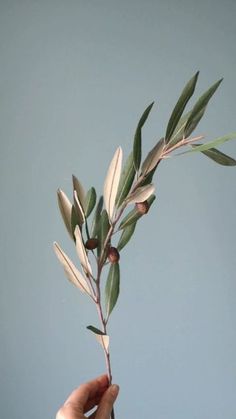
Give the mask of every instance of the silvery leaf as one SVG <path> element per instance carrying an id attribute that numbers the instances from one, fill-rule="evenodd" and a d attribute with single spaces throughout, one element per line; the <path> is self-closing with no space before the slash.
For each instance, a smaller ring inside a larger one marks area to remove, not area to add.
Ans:
<path id="1" fill-rule="evenodd" d="M 57 192 L 58 202 L 59 208 L 64 222 L 68 232 L 73 240 L 74 237 L 73 236 L 73 233 L 71 225 L 71 221 L 72 205 L 70 201 L 64 192 L 60 189 L 59 188 Z"/>
<path id="2" fill-rule="evenodd" d="M 99 343 L 100 343 L 103 348 L 108 354 L 109 344 L 109 337 L 108 335 L 104 335 L 96 334 L 96 338 Z"/>
<path id="3" fill-rule="evenodd" d="M 78 226 L 76 226 L 74 233 L 76 241 L 76 250 L 81 264 L 85 273 L 92 275 L 92 271 L 91 266 L 88 259 L 86 251 L 84 246 L 82 237 L 81 232 Z"/>
<path id="4" fill-rule="evenodd" d="M 104 199 L 105 207 L 106 209 L 110 220 L 112 220 L 114 211 L 115 203 L 120 177 L 121 172 L 122 156 L 122 151 L 121 147 L 118 147 L 110 164 L 106 177 L 104 185 Z"/>
<path id="5" fill-rule="evenodd" d="M 72 175 L 73 189 L 74 190 L 77 192 L 77 196 L 84 211 L 85 206 L 85 202 L 86 194 L 84 189 L 81 183 L 76 176 Z"/>
<path id="6" fill-rule="evenodd" d="M 140 202 L 142 202 L 148 199 L 153 193 L 155 189 L 154 185 L 152 184 L 148 184 L 150 185 L 142 186 L 137 188 L 136 191 L 129 195 L 126 201 L 129 204 Z"/>
<path id="7" fill-rule="evenodd" d="M 91 293 L 88 285 L 86 281 L 86 280 L 81 273 L 75 266 L 73 263 L 65 253 L 55 241 L 54 244 L 54 250 L 58 258 L 64 269 L 66 275 L 70 282 L 71 282 L 83 292 L 85 292 L 91 296 Z"/>

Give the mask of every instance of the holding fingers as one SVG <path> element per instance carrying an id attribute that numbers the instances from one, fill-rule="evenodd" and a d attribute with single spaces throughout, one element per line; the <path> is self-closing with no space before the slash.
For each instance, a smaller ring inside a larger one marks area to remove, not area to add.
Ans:
<path id="1" fill-rule="evenodd" d="M 108 378 L 105 374 L 96 379 L 82 385 L 75 390 L 74 390 L 61 408 L 57 414 L 56 419 L 86 419 L 85 413 L 87 413 L 96 406 L 99 406 L 94 413 L 88 417 L 91 419 L 110 419 L 111 412 L 115 401 L 119 391 L 119 387 L 115 385 L 109 386 Z"/>

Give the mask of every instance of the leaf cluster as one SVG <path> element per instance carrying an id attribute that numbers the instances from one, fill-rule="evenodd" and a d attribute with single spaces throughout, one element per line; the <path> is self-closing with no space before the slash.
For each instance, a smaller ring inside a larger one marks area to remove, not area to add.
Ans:
<path id="1" fill-rule="evenodd" d="M 181 93 L 171 113 L 164 135 L 153 147 L 142 161 L 142 145 L 143 129 L 155 102 L 153 102 L 145 109 L 140 118 L 135 131 L 132 150 L 123 165 L 123 153 L 121 147 L 117 148 L 108 168 L 104 184 L 103 194 L 97 200 L 97 192 L 93 186 L 86 192 L 83 186 L 76 176 L 72 175 L 72 200 L 59 188 L 58 193 L 58 204 L 66 228 L 72 240 L 74 241 L 82 272 L 78 270 L 73 263 L 56 242 L 54 246 L 56 254 L 62 265 L 69 280 L 82 291 L 88 294 L 97 305 L 101 320 L 101 330 L 91 325 L 87 328 L 92 331 L 102 345 L 105 351 L 108 351 L 109 339 L 106 328 L 109 317 L 118 300 L 120 288 L 120 262 L 111 257 L 110 252 L 111 247 L 116 249 L 118 254 L 122 251 L 132 237 L 139 221 L 150 208 L 156 197 L 154 193 L 153 177 L 161 161 L 171 156 L 174 151 L 182 147 L 190 147 L 180 154 L 200 152 L 218 164 L 228 166 L 236 166 L 236 160 L 215 148 L 225 142 L 236 138 L 236 133 L 229 134 L 203 144 L 198 142 L 203 136 L 191 137 L 192 133 L 196 128 L 204 115 L 209 102 L 223 80 L 221 79 L 208 88 L 196 101 L 190 110 L 186 110 L 187 105 L 194 94 L 199 75 L 198 71 L 187 83 Z M 106 281 L 104 299 L 101 293 L 101 283 L 102 271 L 106 264 L 110 265 Z M 86 242 L 91 239 L 97 244 L 93 249 L 86 247 Z M 92 269 L 90 258 L 94 258 L 96 269 Z M 115 234 L 119 236 L 114 246 Z"/>

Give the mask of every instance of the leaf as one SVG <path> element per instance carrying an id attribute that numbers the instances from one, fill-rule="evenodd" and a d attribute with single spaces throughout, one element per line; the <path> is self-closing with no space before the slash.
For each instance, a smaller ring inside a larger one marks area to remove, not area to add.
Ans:
<path id="1" fill-rule="evenodd" d="M 54 243 L 54 250 L 58 258 L 64 269 L 66 275 L 70 282 L 71 282 L 83 292 L 85 292 L 91 296 L 91 293 L 88 285 L 85 279 L 81 273 L 75 266 L 73 263 L 65 253 L 55 241 Z"/>
<path id="2" fill-rule="evenodd" d="M 190 150 L 177 154 L 179 155 L 186 154 L 186 153 L 199 152 L 201 151 L 202 152 L 210 149 L 215 147 L 216 146 L 223 144 L 223 143 L 232 139 L 236 139 L 236 132 L 234 132 L 223 136 L 211 141 L 204 144 L 199 145 L 195 144 L 195 147 L 194 147 Z"/>
<path id="3" fill-rule="evenodd" d="M 163 138 L 157 142 L 157 143 L 153 148 L 148 154 L 142 165 L 141 170 L 142 175 L 146 175 L 156 166 L 160 159 L 162 152 L 164 148 L 165 144 L 164 138 Z"/>
<path id="4" fill-rule="evenodd" d="M 77 194 L 77 196 L 81 205 L 84 211 L 85 205 L 85 198 L 86 196 L 85 191 L 81 183 L 77 178 L 76 176 L 72 175 L 73 189 L 74 190 L 76 190 Z"/>
<path id="5" fill-rule="evenodd" d="M 120 275 L 119 262 L 111 264 L 109 271 L 107 280 L 105 288 L 105 302 L 107 315 L 107 319 L 109 317 L 112 311 L 116 304 L 119 295 L 120 279 Z"/>
<path id="6" fill-rule="evenodd" d="M 85 201 L 85 205 L 84 210 L 86 219 L 89 215 L 90 215 L 93 210 L 96 203 L 96 191 L 94 187 L 91 187 L 87 193 L 86 196 Z"/>
<path id="7" fill-rule="evenodd" d="M 79 223 L 81 226 L 84 223 L 85 219 L 84 211 L 82 206 L 78 198 L 77 192 L 78 191 L 74 190 L 74 206 L 77 217 L 78 217 Z"/>
<path id="8" fill-rule="evenodd" d="M 114 209 L 116 196 L 118 188 L 120 177 L 121 172 L 122 156 L 122 151 L 121 147 L 118 147 L 110 164 L 105 181 L 104 186 L 104 199 L 105 207 L 106 209 L 110 220 L 112 220 L 113 216 Z"/>
<path id="9" fill-rule="evenodd" d="M 120 230 L 134 223 L 140 218 L 142 217 L 142 214 L 139 213 L 135 207 L 134 209 L 129 212 L 124 218 L 120 224 L 119 226 L 119 230 Z M 156 198 L 156 196 L 155 195 L 151 195 L 147 200 L 149 207 L 149 209 Z"/>
<path id="10" fill-rule="evenodd" d="M 71 221 L 72 205 L 70 201 L 64 192 L 60 189 L 59 188 L 57 192 L 58 202 L 59 208 L 65 225 L 69 234 L 70 234 L 71 238 L 74 239 L 73 234 L 73 232 L 71 226 Z"/>
<path id="11" fill-rule="evenodd" d="M 118 209 L 128 194 L 132 186 L 135 175 L 135 170 L 133 160 L 133 152 L 131 152 L 126 161 L 123 169 L 121 175 L 118 188 L 116 199 L 116 205 Z"/>
<path id="12" fill-rule="evenodd" d="M 99 343 L 100 343 L 104 350 L 108 353 L 109 345 L 109 337 L 108 335 L 104 335 L 96 334 L 96 338 Z"/>
<path id="13" fill-rule="evenodd" d="M 80 220 L 78 216 L 77 215 L 74 205 L 72 205 L 71 218 L 71 227 L 72 233 L 73 231 L 74 232 L 77 225 L 81 228 Z M 75 242 L 75 238 L 74 234 L 73 232 L 73 237 L 73 238 Z"/>
<path id="14" fill-rule="evenodd" d="M 86 327 L 88 328 L 87 329 L 98 335 L 106 335 L 105 333 L 95 327 L 91 325 L 90 325 Z"/>
<path id="15" fill-rule="evenodd" d="M 211 149 L 203 151 L 201 152 L 205 155 L 216 162 L 217 163 L 226 166 L 235 166 L 236 164 L 236 160 L 225 154 L 214 148 L 211 148 Z M 196 147 L 196 143 L 195 146 L 193 143 L 192 147 Z"/>
<path id="16" fill-rule="evenodd" d="M 99 200 L 96 207 L 93 219 L 91 226 L 91 234 L 90 234 L 92 238 L 95 238 L 97 235 L 99 223 L 101 211 L 102 211 L 103 203 L 103 196 L 100 196 Z"/>
<path id="17" fill-rule="evenodd" d="M 153 193 L 155 189 L 154 185 L 152 184 L 148 184 L 150 185 L 142 186 L 137 188 L 136 191 L 129 195 L 126 201 L 129 204 L 133 203 L 142 202 L 148 199 Z"/>
<path id="18" fill-rule="evenodd" d="M 199 70 L 188 82 L 185 86 L 175 106 L 168 123 L 165 138 L 166 145 L 170 140 L 172 135 L 178 123 L 187 104 L 194 92 L 198 77 L 199 73 Z"/>
<path id="19" fill-rule="evenodd" d="M 196 103 L 193 108 L 186 124 L 184 133 L 185 137 L 189 137 L 189 136 L 196 127 L 200 120 L 204 114 L 206 108 L 209 101 L 221 83 L 223 79 L 223 78 L 214 83 L 201 97 L 200 97 Z"/>
<path id="20" fill-rule="evenodd" d="M 77 225 L 74 232 L 74 233 L 76 241 L 76 250 L 81 264 L 83 269 L 86 274 L 92 275 L 92 271 L 91 266 L 88 259 L 85 247 L 84 246 L 82 237 L 80 229 Z"/>
<path id="21" fill-rule="evenodd" d="M 183 115 L 180 119 L 170 140 L 167 148 L 168 149 L 176 144 L 183 139 L 184 135 L 184 132 L 187 121 L 192 111 L 191 109 L 190 111 Z"/>
<path id="22" fill-rule="evenodd" d="M 142 128 L 146 121 L 153 106 L 154 102 L 152 102 L 145 110 L 142 115 L 138 123 L 135 133 L 133 147 L 133 158 L 135 170 L 138 171 L 140 166 L 141 161 L 141 157 L 142 151 L 141 153 L 142 143 Z"/>
<path id="23" fill-rule="evenodd" d="M 121 251 L 129 241 L 131 238 L 134 232 L 136 226 L 136 222 L 133 223 L 129 225 L 125 228 L 124 228 L 118 243 L 117 247 L 118 251 Z"/>
<path id="24" fill-rule="evenodd" d="M 101 214 L 98 230 L 97 237 L 98 235 L 98 243 L 97 252 L 98 256 L 100 256 L 109 230 L 110 229 L 110 225 L 108 217 L 107 211 L 104 209 Z"/>

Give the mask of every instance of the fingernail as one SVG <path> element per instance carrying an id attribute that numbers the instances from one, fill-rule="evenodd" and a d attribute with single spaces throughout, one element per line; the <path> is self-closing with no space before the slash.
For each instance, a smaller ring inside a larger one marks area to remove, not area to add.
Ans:
<path id="1" fill-rule="evenodd" d="M 119 386 L 115 384 L 113 385 L 111 385 L 110 390 L 111 394 L 115 397 L 118 395 L 119 391 Z"/>

